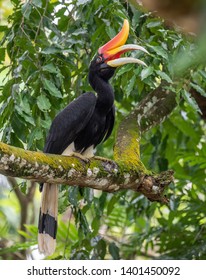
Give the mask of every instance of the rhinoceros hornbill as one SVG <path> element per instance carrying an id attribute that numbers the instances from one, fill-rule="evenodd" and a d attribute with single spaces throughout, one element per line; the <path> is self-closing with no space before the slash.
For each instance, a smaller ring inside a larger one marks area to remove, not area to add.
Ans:
<path id="1" fill-rule="evenodd" d="M 90 63 L 88 79 L 90 84 L 97 94 L 90 92 L 84 93 L 72 102 L 55 117 L 51 125 L 46 141 L 44 149 L 44 153 L 68 155 L 72 155 L 75 152 L 80 154 L 88 158 L 94 155 L 93 150 L 99 143 L 106 140 L 110 135 L 112 131 L 115 119 L 114 96 L 113 89 L 109 83 L 109 80 L 114 74 L 116 67 L 131 63 L 146 64 L 139 59 L 128 57 L 120 57 L 124 53 L 133 50 L 140 50 L 147 53 L 145 49 L 138 45 L 130 44 L 124 45 L 129 35 L 129 23 L 125 19 L 123 26 L 120 32 L 114 38 L 98 49 L 98 53 Z M 39 223 L 38 228 L 39 232 L 38 237 L 39 251 L 47 255 L 51 255 L 55 251 L 56 243 L 58 205 L 58 187 L 56 184 L 44 183 L 42 187 L 42 197 L 39 218 Z"/>

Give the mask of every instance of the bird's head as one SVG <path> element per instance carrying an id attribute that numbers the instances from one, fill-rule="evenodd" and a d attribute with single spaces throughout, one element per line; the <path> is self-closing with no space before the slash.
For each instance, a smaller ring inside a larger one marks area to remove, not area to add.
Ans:
<path id="1" fill-rule="evenodd" d="M 97 75 L 101 77 L 105 80 L 108 81 L 113 75 L 117 67 L 130 63 L 135 63 L 140 64 L 146 66 L 146 64 L 142 61 L 136 58 L 130 57 L 121 57 L 121 55 L 129 51 L 135 50 L 139 50 L 144 52 L 148 54 L 147 50 L 145 48 L 138 45 L 132 44 L 125 44 L 127 40 L 129 33 L 129 24 L 128 20 L 125 19 L 121 31 L 112 39 L 104 45 L 98 49 L 98 53 L 91 62 L 90 66 L 90 70 L 91 74 L 94 73 L 99 74 Z"/>

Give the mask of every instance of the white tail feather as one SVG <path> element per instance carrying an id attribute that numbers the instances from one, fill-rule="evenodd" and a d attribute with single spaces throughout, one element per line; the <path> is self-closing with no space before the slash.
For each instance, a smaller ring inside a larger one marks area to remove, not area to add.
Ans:
<path id="1" fill-rule="evenodd" d="M 44 183 L 43 187 L 40 212 L 39 221 L 38 247 L 40 252 L 48 256 L 53 254 L 55 250 L 56 246 L 56 232 L 57 226 L 58 204 L 58 187 L 56 184 L 52 184 Z"/>
<path id="2" fill-rule="evenodd" d="M 49 256 L 53 254 L 55 252 L 56 246 L 56 239 L 52 238 L 50 235 L 43 233 L 44 234 L 40 233 L 38 235 L 38 244 L 39 252 L 44 254 L 45 256 Z"/>

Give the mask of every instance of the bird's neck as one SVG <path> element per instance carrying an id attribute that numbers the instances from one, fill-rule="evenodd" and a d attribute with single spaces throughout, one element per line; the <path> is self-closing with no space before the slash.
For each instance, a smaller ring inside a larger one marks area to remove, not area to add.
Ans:
<path id="1" fill-rule="evenodd" d="M 108 81 L 103 80 L 102 78 L 97 75 L 90 75 L 89 77 L 89 81 L 93 89 L 96 91 L 97 95 L 97 100 L 96 107 L 100 108 L 102 112 L 103 111 L 109 111 L 113 105 L 114 101 L 114 94 L 112 86 L 110 85 Z"/>

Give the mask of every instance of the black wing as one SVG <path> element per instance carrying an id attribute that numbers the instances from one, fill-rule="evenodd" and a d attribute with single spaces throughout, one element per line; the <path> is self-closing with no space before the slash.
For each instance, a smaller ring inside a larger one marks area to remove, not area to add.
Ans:
<path id="1" fill-rule="evenodd" d="M 106 118 L 105 133 L 104 131 L 105 136 L 103 141 L 106 141 L 108 139 L 112 132 L 114 126 L 115 118 L 115 106 L 113 105 Z"/>
<path id="2" fill-rule="evenodd" d="M 83 94 L 71 103 L 57 115 L 53 121 L 49 131 L 44 149 L 44 153 L 62 154 L 65 149 L 74 141 L 80 131 L 86 126 L 92 115 L 96 104 L 96 97 L 93 93 L 89 92 Z"/>

